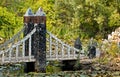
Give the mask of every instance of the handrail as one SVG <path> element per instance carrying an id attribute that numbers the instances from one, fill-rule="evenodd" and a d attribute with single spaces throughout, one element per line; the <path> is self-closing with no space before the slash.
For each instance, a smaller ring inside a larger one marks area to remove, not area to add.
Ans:
<path id="1" fill-rule="evenodd" d="M 70 47 L 70 49 L 72 49 L 78 52 L 79 52 L 79 49 L 77 49 L 67 44 L 66 44 L 63 42 L 50 32 L 48 30 L 47 33 L 48 34 L 53 38 L 63 45 L 64 45 L 68 47 Z"/>
<path id="2" fill-rule="evenodd" d="M 13 44 L 11 47 L 5 50 L 4 50 L 4 52 L 8 52 L 11 48 L 15 47 L 25 41 L 36 32 L 36 28 L 33 29 L 30 33 L 26 35 L 24 38 L 19 41 L 16 44 Z M 1 51 L 0 52 L 1 52 Z M 1 53 L 0 54 L 1 54 Z"/>
<path id="3" fill-rule="evenodd" d="M 9 44 L 13 42 L 13 39 L 14 41 L 17 37 L 18 36 L 22 33 L 23 33 L 23 32 L 25 28 L 24 26 L 21 30 L 10 39 L 5 42 L 5 43 L 0 45 L 0 49 Z"/>

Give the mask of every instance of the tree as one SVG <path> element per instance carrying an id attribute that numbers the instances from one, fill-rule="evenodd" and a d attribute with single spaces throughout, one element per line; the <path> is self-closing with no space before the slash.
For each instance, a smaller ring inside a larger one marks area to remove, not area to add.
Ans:
<path id="1" fill-rule="evenodd" d="M 4 9 L 3 7 L 6 7 L 6 11 L 10 16 L 5 16 L 6 19 L 3 18 L 5 17 L 1 17 L 0 24 L 0 28 L 3 35 L 3 31 L 3 23 L 7 25 L 7 24 L 10 25 L 14 24 L 12 22 L 16 23 L 14 25 L 14 27 L 17 23 L 19 26 L 19 28 L 23 26 L 22 23 L 22 18 L 26 10 L 30 7 L 32 8 L 34 12 L 40 7 L 42 7 L 46 14 L 47 18 L 47 29 L 53 33 L 60 38 L 64 39 L 68 41 L 69 40 L 67 39 L 72 40 L 78 37 L 79 35 L 79 37 L 85 39 L 83 38 L 97 37 L 98 39 L 98 35 L 101 38 L 107 38 L 107 34 L 108 34 L 114 30 L 116 28 L 120 26 L 120 0 L 0 0 L 1 1 L 0 6 Z M 19 29 L 14 28 L 15 32 Z M 13 26 L 9 28 L 12 30 Z M 10 19 L 8 18 L 12 19 L 14 20 L 9 20 Z M 5 21 L 7 18 L 7 22 Z M 2 16 L 4 15 L 2 14 L 1 14 Z M 4 26 L 4 27 L 8 27 L 6 26 Z M 12 17 L 13 14 L 13 19 Z M 11 18 L 9 17 L 11 16 Z M 4 30 L 6 30 L 5 28 Z"/>
<path id="2" fill-rule="evenodd" d="M 1 36 L 5 38 L 6 39 L 10 38 L 12 35 L 13 37 L 13 35 L 15 31 L 16 28 L 17 30 L 17 26 L 18 28 L 21 22 L 19 22 L 18 18 L 15 17 L 15 14 L 13 14 L 7 11 L 7 8 L 4 8 L 0 7 L 0 11 L 1 9 L 0 14 L 0 30 Z"/>

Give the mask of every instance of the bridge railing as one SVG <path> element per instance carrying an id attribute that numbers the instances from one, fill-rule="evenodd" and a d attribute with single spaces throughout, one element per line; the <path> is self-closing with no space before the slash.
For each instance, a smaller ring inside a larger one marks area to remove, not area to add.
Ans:
<path id="1" fill-rule="evenodd" d="M 77 53 L 76 55 L 76 52 L 80 52 L 81 51 L 77 49 L 66 44 L 59 39 L 55 36 L 49 32 L 47 30 L 47 36 L 46 41 L 47 39 L 47 46 L 46 44 L 47 48 L 47 52 L 46 50 L 47 58 L 49 60 L 64 60 L 67 59 L 65 60 L 72 59 L 77 59 L 78 55 Z"/>
<path id="2" fill-rule="evenodd" d="M 32 50 L 31 47 L 31 43 L 32 39 L 31 38 L 34 33 L 35 33 L 36 29 L 35 27 L 29 34 L 22 39 L 20 40 L 16 43 L 12 45 L 12 46 L 7 49 L 0 52 L 0 64 L 10 63 L 23 62 L 30 62 L 28 61 L 32 62 L 30 61 L 35 61 L 34 56 L 31 55 Z M 28 39 L 29 43 L 29 48 L 28 55 L 25 55 L 25 43 Z"/>
<path id="3" fill-rule="evenodd" d="M 20 41 L 20 38 L 22 38 L 22 35 L 25 28 L 23 27 L 21 30 L 10 39 L 8 40 L 4 43 L 0 45 L 0 51 L 8 49 L 10 47 L 18 41 Z"/>

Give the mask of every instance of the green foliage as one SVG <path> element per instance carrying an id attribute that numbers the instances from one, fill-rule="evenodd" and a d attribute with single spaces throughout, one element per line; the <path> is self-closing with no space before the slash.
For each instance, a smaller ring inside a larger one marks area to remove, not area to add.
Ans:
<path id="1" fill-rule="evenodd" d="M 13 34 L 17 32 L 23 25 L 22 24 L 23 20 L 22 18 L 26 10 L 30 7 L 32 8 L 34 12 L 40 7 L 42 7 L 45 12 L 47 16 L 47 29 L 57 36 L 58 37 L 65 40 L 66 41 L 70 42 L 72 40 L 78 37 L 78 36 L 82 38 L 81 39 L 92 37 L 106 38 L 107 38 L 107 34 L 114 30 L 115 28 L 120 26 L 120 1 L 118 0 L 77 0 L 16 0 L 0 0 L 0 7 L 1 5 L 0 12 L 0 35 L 1 33 L 0 37 L 4 37 L 6 39 L 10 38 Z M 7 31 L 9 30 L 10 32 Z M 8 26 L 9 25 L 11 26 Z"/>
<path id="2" fill-rule="evenodd" d="M 49 61 L 48 66 L 47 64 L 46 71 L 47 73 L 51 73 L 60 72 L 61 71 L 60 62 L 56 61 Z"/>
<path id="3" fill-rule="evenodd" d="M 118 71 L 103 71 L 105 70 L 99 71 L 94 71 L 90 72 L 86 70 L 83 70 L 79 71 L 75 72 L 77 71 L 70 71 L 55 73 L 50 74 L 48 73 L 36 73 L 32 72 L 27 74 L 21 75 L 16 75 L 18 76 L 14 75 L 3 75 L 5 76 L 1 75 L 0 76 L 3 77 L 119 77 L 120 72 Z"/>
<path id="4" fill-rule="evenodd" d="M 16 76 L 14 77 L 22 75 L 24 74 L 24 65 L 22 64 L 10 64 L 12 65 L 8 64 L 6 65 L 0 66 L 0 76 L 2 77 L 6 76 L 4 77 L 9 77 L 7 76 L 12 77 L 13 77 L 12 75 Z"/>
<path id="5" fill-rule="evenodd" d="M 1 35 L 0 36 L 5 38 L 6 39 L 10 38 L 12 36 L 14 36 L 12 35 L 16 32 L 14 31 L 17 30 L 17 28 L 21 26 L 21 22 L 20 18 L 18 18 L 14 15 L 16 14 L 13 14 L 7 11 L 7 8 L 0 7 L 0 11 L 1 9 L 0 14 L 0 33 Z"/>
<path id="6" fill-rule="evenodd" d="M 106 51 L 110 56 L 114 57 L 118 57 L 120 53 L 120 50 L 117 44 L 115 43 L 110 43 L 112 44 L 107 47 L 107 51 Z"/>
<path id="7" fill-rule="evenodd" d="M 100 49 L 101 53 L 100 57 L 98 61 L 99 63 L 103 63 L 104 64 L 109 63 L 112 58 L 116 58 L 119 57 L 120 53 L 120 49 L 118 45 L 116 45 L 118 44 L 114 42 L 110 42 L 106 40 L 104 41 L 100 41 L 99 39 L 99 43 L 98 48 Z"/>

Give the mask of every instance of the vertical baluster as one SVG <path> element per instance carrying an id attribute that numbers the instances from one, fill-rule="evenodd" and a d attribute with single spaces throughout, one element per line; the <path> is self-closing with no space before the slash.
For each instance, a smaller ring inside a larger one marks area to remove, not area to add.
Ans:
<path id="1" fill-rule="evenodd" d="M 17 45 L 16 48 L 16 61 L 18 61 L 18 57 L 19 47 L 18 46 L 20 45 Z"/>
<path id="2" fill-rule="evenodd" d="M 23 41 L 22 48 L 22 57 L 24 60 L 25 54 L 25 41 Z"/>
<path id="3" fill-rule="evenodd" d="M 11 62 L 11 58 L 12 52 L 11 54 L 12 50 L 12 47 L 9 52 L 9 62 Z"/>
<path id="4" fill-rule="evenodd" d="M 55 48 L 56 52 L 56 59 L 58 59 L 58 41 L 56 39 L 56 44 Z"/>
<path id="5" fill-rule="evenodd" d="M 18 59 L 20 56 L 20 51 L 19 53 L 20 49 L 19 51 L 20 47 L 20 46 L 21 45 L 17 44 L 16 49 L 16 60 L 18 63 L 19 59 Z M 17 40 L 16 38 L 17 42 L 20 41 L 20 32 L 17 36 Z"/>
<path id="6" fill-rule="evenodd" d="M 52 55 L 52 38 L 50 33 L 49 41 L 50 39 L 49 44 L 49 46 L 50 54 L 49 54 L 51 59 Z"/>
<path id="7" fill-rule="evenodd" d="M 32 40 L 30 35 L 29 42 L 29 58 L 31 61 L 31 42 Z"/>
<path id="8" fill-rule="evenodd" d="M 70 58 L 70 47 L 68 45 L 68 52 L 67 50 L 68 54 L 68 58 Z"/>
<path id="9" fill-rule="evenodd" d="M 5 60 L 4 54 L 5 54 L 3 50 L 2 52 L 2 64 L 4 64 L 4 60 Z"/>
<path id="10" fill-rule="evenodd" d="M 73 58 L 74 56 L 74 51 L 70 46 L 70 54 Z"/>
<path id="11" fill-rule="evenodd" d="M 20 32 L 17 36 L 17 41 L 21 40 L 20 39 Z"/>
<path id="12" fill-rule="evenodd" d="M 75 51 L 76 53 L 75 49 L 73 49 L 74 54 L 73 55 L 75 59 Z"/>
<path id="13" fill-rule="evenodd" d="M 64 58 L 64 44 L 62 44 L 62 58 Z"/>
<path id="14" fill-rule="evenodd" d="M 68 54 L 67 49 L 67 45 L 65 45 L 64 48 L 64 54 L 65 56 L 63 57 L 67 58 L 68 56 L 67 57 Z"/>

